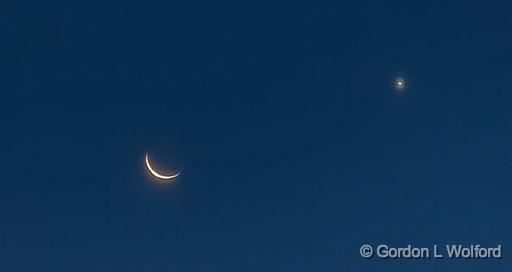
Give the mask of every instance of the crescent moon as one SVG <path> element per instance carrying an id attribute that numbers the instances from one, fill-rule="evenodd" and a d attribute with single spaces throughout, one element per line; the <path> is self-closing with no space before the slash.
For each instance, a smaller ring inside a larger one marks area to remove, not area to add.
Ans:
<path id="1" fill-rule="evenodd" d="M 180 172 L 176 173 L 178 174 L 170 175 L 164 175 L 159 173 L 155 170 L 154 170 L 149 161 L 149 156 L 150 155 L 146 154 L 145 159 L 145 163 L 148 170 L 151 174 L 157 178 L 165 180 L 168 180 L 173 179 L 179 176 L 180 174 Z"/>

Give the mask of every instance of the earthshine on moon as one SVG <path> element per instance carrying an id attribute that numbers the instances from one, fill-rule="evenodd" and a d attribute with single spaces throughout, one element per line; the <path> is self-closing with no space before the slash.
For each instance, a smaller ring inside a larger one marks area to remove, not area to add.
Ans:
<path id="1" fill-rule="evenodd" d="M 150 155 L 146 154 L 145 159 L 145 163 L 148 170 L 152 175 L 159 179 L 166 180 L 170 180 L 175 178 L 180 175 L 180 172 L 176 173 L 178 174 L 170 175 L 164 175 L 157 172 L 151 165 L 149 161 L 149 156 Z"/>

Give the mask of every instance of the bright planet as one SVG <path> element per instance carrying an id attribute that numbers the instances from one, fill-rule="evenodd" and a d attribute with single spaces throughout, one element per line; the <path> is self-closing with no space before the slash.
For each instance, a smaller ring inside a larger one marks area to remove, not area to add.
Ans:
<path id="1" fill-rule="evenodd" d="M 404 79 L 402 78 L 397 78 L 395 81 L 394 85 L 396 90 L 400 90 L 399 91 L 404 89 L 406 84 Z"/>

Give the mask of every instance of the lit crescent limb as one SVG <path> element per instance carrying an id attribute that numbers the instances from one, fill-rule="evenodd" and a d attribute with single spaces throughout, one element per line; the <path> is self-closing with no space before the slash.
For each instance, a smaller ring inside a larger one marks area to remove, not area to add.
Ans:
<path id="1" fill-rule="evenodd" d="M 152 175 L 153 175 L 158 178 L 167 180 L 175 178 L 181 174 L 179 173 L 173 175 L 167 176 L 168 175 L 163 175 L 154 170 L 150 164 L 149 159 L 148 153 L 147 155 L 146 153 L 145 160 L 146 166 Z"/>

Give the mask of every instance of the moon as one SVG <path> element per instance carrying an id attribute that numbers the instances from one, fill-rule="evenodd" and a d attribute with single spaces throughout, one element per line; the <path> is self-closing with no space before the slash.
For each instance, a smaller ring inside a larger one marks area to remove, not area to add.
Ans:
<path id="1" fill-rule="evenodd" d="M 149 154 L 147 153 L 145 157 L 145 163 L 148 170 L 152 175 L 159 179 L 168 180 L 174 179 L 180 175 L 180 172 L 176 173 L 178 174 L 170 175 L 164 175 L 157 172 L 151 165 L 149 159 Z"/>

